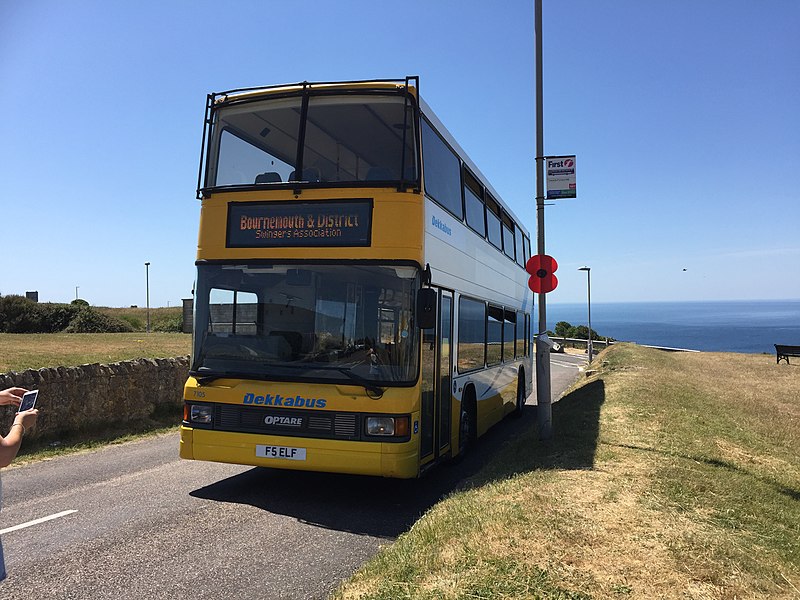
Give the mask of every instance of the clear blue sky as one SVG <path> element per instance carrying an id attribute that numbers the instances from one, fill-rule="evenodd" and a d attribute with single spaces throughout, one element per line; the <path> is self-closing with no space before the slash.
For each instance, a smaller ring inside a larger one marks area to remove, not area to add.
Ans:
<path id="1" fill-rule="evenodd" d="M 145 305 L 145 260 L 150 262 L 151 306 L 175 305 L 192 290 L 199 206 L 195 196 L 205 94 L 233 88 L 303 81 L 421 76 L 421 94 L 535 237 L 535 134 L 533 1 L 350 1 L 258 2 L 0 0 L 0 76 L 4 113 L 0 125 L 0 173 L 3 225 L 0 295 L 38 290 L 42 301 L 69 301 L 78 294 L 96 306 Z M 800 299 L 800 3 L 795 0 L 653 0 L 544 0 L 545 153 L 577 155 L 578 199 L 561 201 L 546 211 L 547 252 L 559 260 L 559 288 L 549 296 L 549 303 L 584 301 L 586 277 L 577 267 L 592 266 L 592 301 L 760 299 Z"/>

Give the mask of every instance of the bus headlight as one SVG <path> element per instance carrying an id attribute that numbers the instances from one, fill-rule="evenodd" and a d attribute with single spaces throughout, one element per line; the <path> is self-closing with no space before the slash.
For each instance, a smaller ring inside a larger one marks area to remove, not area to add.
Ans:
<path id="1" fill-rule="evenodd" d="M 366 417 L 366 433 L 371 436 L 404 437 L 409 435 L 409 417 L 406 416 L 400 417 L 376 416 Z"/>
<path id="2" fill-rule="evenodd" d="M 388 417 L 368 417 L 366 421 L 366 429 L 368 435 L 394 436 L 395 425 L 394 418 Z"/>
<path id="3" fill-rule="evenodd" d="M 190 405 L 190 422 L 204 424 L 212 424 L 212 407 L 207 405 Z"/>

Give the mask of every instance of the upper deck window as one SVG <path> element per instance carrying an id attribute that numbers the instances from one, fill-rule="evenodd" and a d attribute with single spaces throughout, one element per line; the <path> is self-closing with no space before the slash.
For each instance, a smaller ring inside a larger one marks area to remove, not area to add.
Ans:
<path id="1" fill-rule="evenodd" d="M 513 260 L 515 259 L 514 224 L 513 220 L 504 212 L 502 219 L 503 245 L 503 249 L 506 255 Z"/>
<path id="2" fill-rule="evenodd" d="M 403 96 L 372 94 L 328 94 L 309 98 L 307 111 L 303 112 L 303 100 L 299 97 L 269 99 L 225 106 L 215 111 L 206 181 L 206 187 L 269 185 L 291 182 L 344 184 L 361 183 L 367 185 L 417 180 L 416 138 L 414 112 Z"/>
<path id="3" fill-rule="evenodd" d="M 486 234 L 486 228 L 484 210 L 484 205 L 482 199 L 483 193 L 483 189 L 479 182 L 465 169 L 464 176 L 464 200 L 467 224 L 483 238 Z"/>
<path id="4" fill-rule="evenodd" d="M 297 152 L 297 142 L 300 123 L 301 98 L 284 99 L 229 107 L 216 113 L 214 124 L 214 145 L 212 152 L 217 160 L 209 160 L 208 187 L 255 184 L 271 179 L 275 182 L 288 180 L 289 175 L 294 171 Z"/>
<path id="5" fill-rule="evenodd" d="M 457 217 L 462 218 L 460 162 L 457 156 L 427 122 L 423 120 L 422 125 L 422 138 L 425 186 L 425 193 Z"/>
<path id="6" fill-rule="evenodd" d="M 497 248 L 501 250 L 503 246 L 502 241 L 502 229 L 500 217 L 500 207 L 493 197 L 487 193 L 486 198 L 486 214 L 488 237 L 490 242 Z"/>
<path id="7" fill-rule="evenodd" d="M 524 247 L 523 234 L 519 226 L 515 226 L 515 241 L 516 261 L 519 265 L 523 267 L 525 266 Z"/>
<path id="8" fill-rule="evenodd" d="M 523 257 L 525 262 L 531 257 L 531 246 L 529 238 L 526 236 L 523 237 L 524 245 L 524 253 Z"/>

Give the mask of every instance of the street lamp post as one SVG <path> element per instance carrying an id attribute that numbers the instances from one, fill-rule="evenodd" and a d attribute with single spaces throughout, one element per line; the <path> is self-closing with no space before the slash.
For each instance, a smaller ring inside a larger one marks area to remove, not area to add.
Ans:
<path id="1" fill-rule="evenodd" d="M 589 328 L 587 345 L 588 359 L 589 364 L 591 364 L 593 355 L 592 340 L 591 315 L 591 303 L 590 280 L 590 267 L 586 266 L 582 266 L 578 270 L 587 272 L 587 294 L 588 316 L 588 328 Z"/>
<path id="2" fill-rule="evenodd" d="M 150 262 L 145 262 L 146 272 L 146 333 L 150 334 L 150 313 L 149 290 L 149 268 Z"/>

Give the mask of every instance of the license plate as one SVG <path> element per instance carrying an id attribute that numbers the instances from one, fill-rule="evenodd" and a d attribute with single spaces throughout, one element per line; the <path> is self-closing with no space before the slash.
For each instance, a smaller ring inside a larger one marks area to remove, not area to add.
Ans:
<path id="1" fill-rule="evenodd" d="M 274 459 L 282 459 L 304 461 L 306 460 L 306 449 L 304 448 L 276 446 L 258 445 L 256 447 L 256 456 L 258 457 Z"/>

